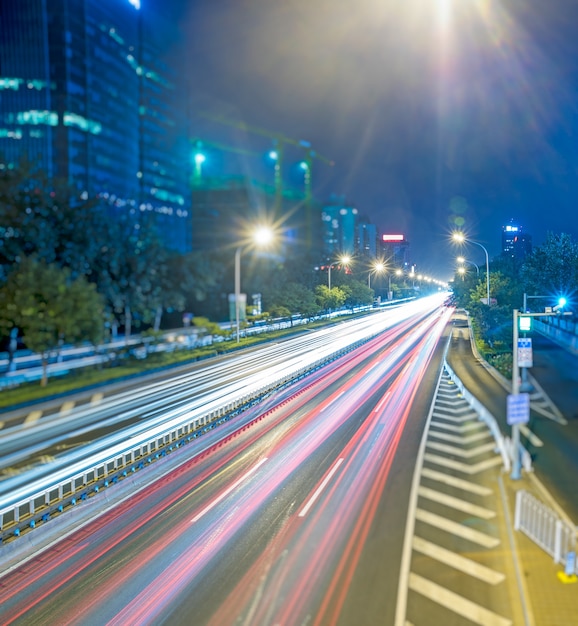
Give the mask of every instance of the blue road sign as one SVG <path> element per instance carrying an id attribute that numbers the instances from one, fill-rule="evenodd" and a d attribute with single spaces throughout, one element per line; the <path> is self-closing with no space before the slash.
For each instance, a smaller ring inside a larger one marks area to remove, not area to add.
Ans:
<path id="1" fill-rule="evenodd" d="M 529 422 L 530 410 L 530 397 L 528 393 L 522 393 L 518 394 L 509 394 L 507 398 L 507 424 L 511 425 Z"/>

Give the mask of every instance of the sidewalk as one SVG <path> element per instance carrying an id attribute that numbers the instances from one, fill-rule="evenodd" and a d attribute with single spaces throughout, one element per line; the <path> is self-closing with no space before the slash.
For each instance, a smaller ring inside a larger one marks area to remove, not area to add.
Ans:
<path id="1" fill-rule="evenodd" d="M 524 626 L 569 626 L 578 623 L 578 582 L 563 582 L 559 577 L 559 573 L 564 573 L 564 565 L 554 563 L 554 559 L 522 532 L 514 530 L 514 517 L 517 491 L 524 490 L 530 493 L 540 501 L 564 515 L 534 474 L 523 472 L 520 480 L 513 480 L 508 474 L 503 473 L 503 488 L 509 516 L 509 531 L 515 551 L 515 555 L 502 555 L 509 559 L 513 556 L 516 567 L 517 582 L 524 608 L 525 622 Z M 453 331 L 451 346 L 447 357 L 451 367 L 470 392 L 474 395 L 492 412 L 492 407 L 498 403 L 505 408 L 507 393 L 477 360 L 472 351 L 468 333 L 464 332 L 463 324 L 458 323 Z M 463 321 L 459 315 L 453 319 L 459 322 Z M 571 520 L 575 528 L 576 520 Z"/>

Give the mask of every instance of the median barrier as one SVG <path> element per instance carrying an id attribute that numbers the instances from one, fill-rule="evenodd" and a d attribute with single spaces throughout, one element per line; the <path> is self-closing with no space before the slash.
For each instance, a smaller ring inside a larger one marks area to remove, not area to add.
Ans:
<path id="1" fill-rule="evenodd" d="M 385 329 L 378 325 L 360 339 L 354 334 L 352 343 L 338 344 L 336 348 L 327 348 L 328 352 L 321 357 L 305 364 L 301 355 L 292 366 L 290 361 L 272 369 L 274 374 L 267 382 L 256 376 L 253 386 L 244 381 L 229 395 L 219 397 L 193 411 L 185 410 L 165 422 L 131 437 L 130 429 L 123 432 L 122 440 L 91 456 L 15 490 L 0 503 L 0 541 L 3 545 L 20 536 L 22 529 L 28 530 L 49 520 L 51 513 L 64 514 L 69 507 L 76 507 L 79 498 L 88 500 L 88 489 L 92 489 L 92 498 L 101 490 L 109 489 L 129 472 L 133 473 L 151 463 L 155 454 L 157 459 L 173 445 L 177 448 L 215 427 L 223 419 L 228 419 L 265 398 L 273 392 L 290 385 L 369 341 Z"/>

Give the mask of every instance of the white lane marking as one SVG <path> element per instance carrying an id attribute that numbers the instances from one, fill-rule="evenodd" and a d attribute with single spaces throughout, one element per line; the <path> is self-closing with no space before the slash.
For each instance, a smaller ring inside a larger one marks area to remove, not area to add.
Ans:
<path id="1" fill-rule="evenodd" d="M 500 583 L 505 579 L 505 575 L 492 569 L 482 565 L 470 559 L 414 535 L 413 544 L 413 549 L 429 557 L 487 583 L 493 585 Z"/>
<path id="2" fill-rule="evenodd" d="M 452 435 L 435 431 L 435 430 L 430 429 L 429 435 L 438 439 L 455 443 L 469 444 L 483 439 L 487 439 L 491 437 L 491 434 L 489 430 L 480 431 L 480 432 L 465 436 L 461 435 Z"/>
<path id="3" fill-rule="evenodd" d="M 496 547 L 500 543 L 499 540 L 486 534 L 463 525 L 446 518 L 419 508 L 416 511 L 416 519 L 454 535 L 475 543 L 483 547 L 490 548 Z"/>
<path id="4" fill-rule="evenodd" d="M 90 400 L 90 405 L 93 406 L 97 405 L 103 400 L 104 396 L 104 394 L 100 392 L 93 394 Z"/>
<path id="5" fill-rule="evenodd" d="M 428 478 L 460 489 L 472 493 L 480 495 L 489 495 L 493 492 L 490 488 L 482 486 L 472 482 L 457 478 L 441 472 L 427 468 L 423 468 L 421 473 L 422 477 Z"/>
<path id="6" fill-rule="evenodd" d="M 59 414 L 62 415 L 69 413 L 70 413 L 75 406 L 75 402 L 73 401 L 67 401 L 62 404 L 62 405 L 60 409 Z"/>
<path id="7" fill-rule="evenodd" d="M 380 401 L 376 407 L 375 406 L 374 412 L 378 412 L 389 396 L 390 396 L 391 392 L 389 390 Z"/>
<path id="8" fill-rule="evenodd" d="M 418 495 L 424 498 L 466 513 L 475 516 L 485 519 L 490 519 L 496 516 L 495 512 L 489 509 L 479 506 L 473 504 L 463 500 L 426 487 L 420 486 L 418 490 Z"/>
<path id="9" fill-rule="evenodd" d="M 530 441 L 530 443 L 536 447 L 542 447 L 544 442 L 540 439 L 524 424 L 519 424 L 519 428 L 521 433 Z"/>
<path id="10" fill-rule="evenodd" d="M 507 619 L 435 583 L 413 573 L 410 573 L 409 580 L 409 587 L 414 591 L 461 616 L 481 626 L 511 626 L 511 620 Z"/>
<path id="11" fill-rule="evenodd" d="M 428 441 L 426 445 L 427 448 L 442 452 L 463 458 L 470 459 L 484 453 L 494 451 L 495 447 L 495 443 L 493 441 L 486 444 L 479 445 L 469 449 L 464 450 L 464 449 L 458 447 L 440 443 Z"/>
<path id="12" fill-rule="evenodd" d="M 39 420 L 43 413 L 41 410 L 34 410 L 29 413 L 25 419 L 24 422 L 25 425 L 31 425 L 35 423 Z"/>
<path id="13" fill-rule="evenodd" d="M 475 420 L 479 419 L 479 416 L 474 412 L 467 413 L 467 414 L 456 417 L 447 414 L 447 412 L 441 413 L 439 411 L 435 411 L 433 414 L 434 417 L 443 419 L 453 423 L 463 423 L 468 421 Z"/>
<path id="14" fill-rule="evenodd" d="M 335 463 L 325 478 L 313 494 L 309 500 L 297 516 L 304 517 L 317 499 L 327 484 L 344 460 L 345 459 L 340 457 Z"/>
<path id="15" fill-rule="evenodd" d="M 457 461 L 438 455 L 428 453 L 424 455 L 424 460 L 428 461 L 437 465 L 457 470 L 463 473 L 472 475 L 498 465 L 502 464 L 502 459 L 499 455 L 481 462 L 473 464 L 468 464 Z"/>
<path id="16" fill-rule="evenodd" d="M 476 430 L 487 426 L 481 421 L 469 422 L 461 426 L 457 426 L 440 422 L 436 420 L 432 420 L 431 425 L 432 428 L 448 430 L 452 432 L 457 432 L 461 433 L 473 430 Z"/>
<path id="17" fill-rule="evenodd" d="M 196 522 L 219 503 L 260 467 L 260 466 L 269 459 L 265 457 L 243 475 L 203 509 L 191 520 L 191 523 Z"/>
<path id="18" fill-rule="evenodd" d="M 342 391 L 329 402 L 324 406 L 322 410 L 326 409 L 339 399 L 343 394 L 344 392 Z"/>

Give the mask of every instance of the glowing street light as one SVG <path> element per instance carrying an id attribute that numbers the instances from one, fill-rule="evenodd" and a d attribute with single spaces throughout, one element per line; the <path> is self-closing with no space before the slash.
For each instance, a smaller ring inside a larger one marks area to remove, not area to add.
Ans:
<path id="1" fill-rule="evenodd" d="M 343 265 L 347 266 L 351 261 L 351 257 L 347 255 L 342 255 L 342 256 L 338 258 L 338 262 Z M 328 267 L 328 288 L 331 289 L 331 274 L 332 264 L 331 261 Z"/>
<path id="2" fill-rule="evenodd" d="M 490 306 L 490 285 L 489 262 L 489 257 L 487 249 L 480 243 L 476 241 L 466 238 L 464 234 L 457 232 L 452 235 L 453 240 L 459 243 L 470 243 L 478 246 L 484 250 L 486 261 L 486 281 L 487 301 L 487 305 Z"/>
<path id="3" fill-rule="evenodd" d="M 235 308 L 236 330 L 236 342 L 239 343 L 240 339 L 240 306 L 241 284 L 241 271 L 240 262 L 243 246 L 239 246 L 236 250 L 235 255 Z M 271 243 L 275 237 L 272 229 L 266 226 L 261 226 L 254 230 L 250 238 L 252 244 L 257 247 L 264 247 Z"/>
<path id="4" fill-rule="evenodd" d="M 466 259 L 462 256 L 458 256 L 456 259 L 457 263 L 463 264 L 467 263 L 473 265 L 476 269 L 477 274 L 479 277 L 479 266 L 475 263 Z"/>
<path id="5" fill-rule="evenodd" d="M 368 276 L 368 287 L 371 288 L 371 274 L 374 273 L 378 274 L 383 272 L 386 268 L 385 264 L 381 262 L 377 261 L 379 262 L 375 262 L 371 270 L 369 271 Z"/>

